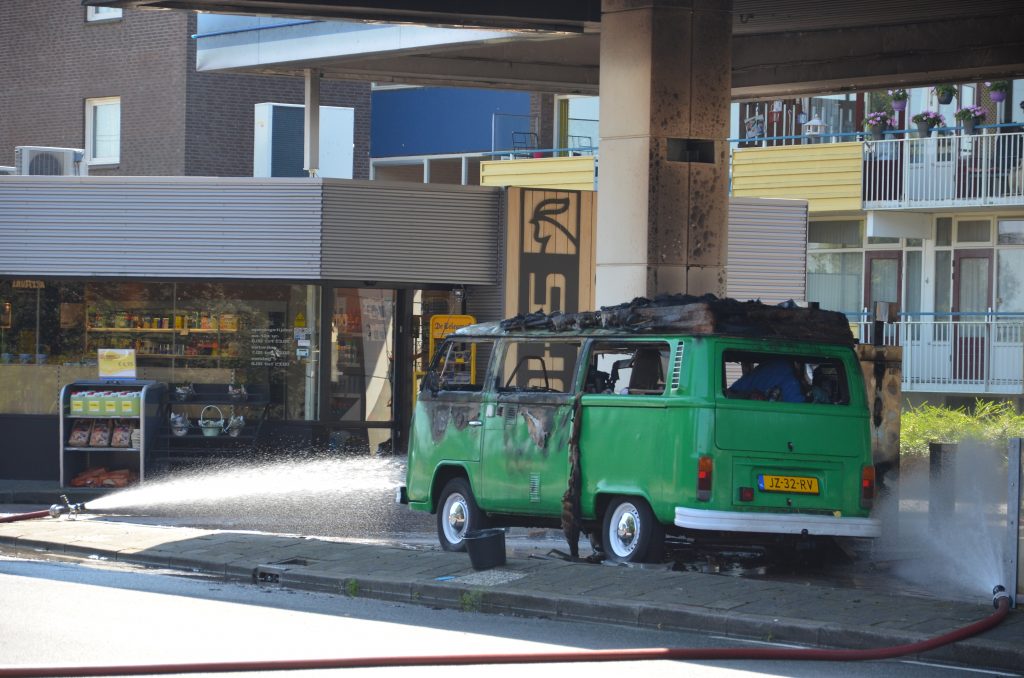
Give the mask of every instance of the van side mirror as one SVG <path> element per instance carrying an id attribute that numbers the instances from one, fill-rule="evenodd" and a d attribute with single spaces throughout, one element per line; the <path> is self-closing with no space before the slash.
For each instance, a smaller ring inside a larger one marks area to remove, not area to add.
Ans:
<path id="1" fill-rule="evenodd" d="M 430 371 L 424 377 L 422 383 L 422 389 L 428 391 L 432 396 L 436 396 L 441 388 L 441 380 L 439 376 L 436 372 Z"/>

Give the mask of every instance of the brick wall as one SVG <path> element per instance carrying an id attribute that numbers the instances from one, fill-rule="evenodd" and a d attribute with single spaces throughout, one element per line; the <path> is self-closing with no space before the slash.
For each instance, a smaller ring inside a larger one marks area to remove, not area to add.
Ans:
<path id="1" fill-rule="evenodd" d="M 0 164 L 13 165 L 16 145 L 33 145 L 85 148 L 84 102 L 87 98 L 121 96 L 121 163 L 115 168 L 91 169 L 89 173 L 130 175 L 181 174 L 184 169 L 184 100 L 187 15 L 179 12 L 125 11 L 123 19 L 105 22 L 85 22 L 86 10 L 78 0 L 3 0 L 0 4 L 0 45 L 4 46 L 3 70 L 0 75 L 3 92 L 0 114 Z"/>
<path id="2" fill-rule="evenodd" d="M 541 148 L 554 148 L 556 144 L 554 139 L 555 127 L 555 116 L 554 95 L 546 93 L 531 93 L 530 100 L 530 114 L 536 120 L 539 138 L 539 144 Z"/>
<path id="3" fill-rule="evenodd" d="M 254 105 L 265 102 L 304 104 L 304 86 L 302 77 L 286 77 L 196 72 L 195 67 L 195 41 L 189 49 L 187 112 L 188 137 L 186 151 L 186 175 L 251 176 L 253 166 Z M 321 105 L 354 107 L 355 111 L 353 178 L 366 179 L 369 175 L 370 113 L 370 83 L 329 80 L 323 80 L 321 86 Z M 190 35 L 196 32 L 194 14 L 191 18 Z"/>
<path id="4" fill-rule="evenodd" d="M 78 0 L 0 0 L 0 45 L 4 45 L 0 85 L 0 165 L 14 165 L 14 146 L 27 145 L 85 148 L 84 101 L 89 98 L 121 96 L 121 162 L 115 167 L 90 167 L 90 175 L 173 175 L 252 176 L 254 103 L 264 102 L 303 103 L 302 78 L 195 73 L 195 15 L 186 12 L 126 10 L 121 21 L 85 22 L 86 10 Z M 368 177 L 370 98 L 368 84 L 325 80 L 320 98 L 323 104 L 356 107 L 354 177 Z"/>

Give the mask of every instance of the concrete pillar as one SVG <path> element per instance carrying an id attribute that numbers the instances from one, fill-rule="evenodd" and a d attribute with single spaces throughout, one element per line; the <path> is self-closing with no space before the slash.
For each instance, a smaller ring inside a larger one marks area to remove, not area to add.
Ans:
<path id="1" fill-rule="evenodd" d="M 321 71 L 317 69 L 304 69 L 304 168 L 312 178 L 318 175 L 319 164 L 320 102 L 320 83 Z"/>
<path id="2" fill-rule="evenodd" d="M 600 163 L 596 257 L 596 301 L 601 306 L 659 293 L 726 294 L 726 270 L 728 138 L 731 79 L 731 0 L 602 0 L 600 64 Z"/>

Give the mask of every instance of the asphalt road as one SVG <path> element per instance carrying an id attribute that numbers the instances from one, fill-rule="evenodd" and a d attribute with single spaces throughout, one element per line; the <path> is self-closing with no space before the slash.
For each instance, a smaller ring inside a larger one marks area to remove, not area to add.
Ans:
<path id="1" fill-rule="evenodd" d="M 299 659 L 414 654 L 513 652 L 652 647 L 744 647 L 747 642 L 701 634 L 494 615 L 402 605 L 344 596 L 225 582 L 209 578 L 99 563 L 71 564 L 0 557 L 0 662 L 0 666 L 70 666 Z M 473 676 L 522 676 L 525 670 L 538 675 L 620 676 L 624 675 L 777 676 L 872 676 L 887 677 L 1007 675 L 928 663 L 895 661 L 865 663 L 777 662 L 652 662 L 572 665 L 432 667 L 344 670 L 344 675 Z M 342 673 L 318 670 L 317 675 Z"/>

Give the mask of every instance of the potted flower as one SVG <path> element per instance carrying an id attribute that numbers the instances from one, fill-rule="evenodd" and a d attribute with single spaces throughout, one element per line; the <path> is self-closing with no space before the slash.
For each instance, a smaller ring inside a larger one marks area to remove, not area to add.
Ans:
<path id="1" fill-rule="evenodd" d="M 986 114 L 985 110 L 976 105 L 972 105 L 963 107 L 956 111 L 955 118 L 962 125 L 965 134 L 974 134 L 974 128 L 976 124 L 985 118 Z"/>
<path id="2" fill-rule="evenodd" d="M 887 111 L 875 111 L 867 114 L 863 122 L 864 131 L 870 132 L 874 140 L 878 140 L 882 139 L 884 130 L 892 124 L 892 119 Z"/>
<path id="3" fill-rule="evenodd" d="M 909 94 L 906 89 L 900 88 L 887 90 L 891 99 L 893 111 L 901 111 L 905 110 L 909 96 Z"/>
<path id="4" fill-rule="evenodd" d="M 930 136 L 932 128 L 939 126 L 945 126 L 945 121 L 942 115 L 933 111 L 927 110 L 913 116 L 912 121 L 917 125 L 919 138 L 925 138 Z"/>
<path id="5" fill-rule="evenodd" d="M 955 86 L 950 84 L 942 84 L 934 86 L 933 91 L 938 99 L 938 103 L 941 105 L 949 104 L 957 95 L 957 91 Z"/>
<path id="6" fill-rule="evenodd" d="M 1000 80 L 998 81 L 986 82 L 984 83 L 989 90 L 989 96 L 992 101 L 1001 102 L 1005 100 L 1010 87 L 1010 82 L 1006 80 Z"/>

